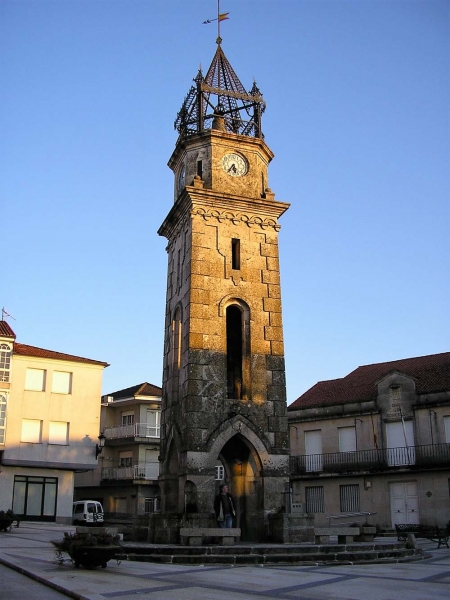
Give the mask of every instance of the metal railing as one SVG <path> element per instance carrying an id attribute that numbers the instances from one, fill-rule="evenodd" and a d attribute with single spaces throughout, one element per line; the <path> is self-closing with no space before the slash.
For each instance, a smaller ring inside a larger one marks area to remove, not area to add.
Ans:
<path id="1" fill-rule="evenodd" d="M 138 479 L 151 480 L 158 479 L 159 473 L 159 463 L 141 463 L 141 464 L 125 467 L 103 467 L 101 476 L 102 480 L 134 480 Z"/>
<path id="2" fill-rule="evenodd" d="M 290 469 L 291 475 L 322 472 L 335 473 L 340 473 L 367 470 L 379 470 L 404 467 L 413 467 L 438 466 L 450 463 L 450 443 L 381 449 L 362 450 L 351 452 L 344 452 L 291 456 L 290 463 Z"/>
<path id="3" fill-rule="evenodd" d="M 108 427 L 104 429 L 103 433 L 106 439 L 115 439 L 132 437 L 135 438 L 139 437 L 142 438 L 160 438 L 160 426 L 153 426 L 146 423 L 136 423 L 128 425 L 124 425 L 113 427 Z"/>
<path id="4" fill-rule="evenodd" d="M 358 520 L 361 517 L 365 517 L 362 523 L 368 523 L 368 518 L 369 516 L 377 514 L 376 512 L 353 512 L 349 513 L 342 513 L 338 515 L 331 515 L 327 517 L 327 523 L 330 527 L 330 519 L 346 519 L 350 518 L 355 519 L 355 516 Z M 337 523 L 335 524 L 340 525 L 341 523 Z M 342 523 L 344 525 L 347 523 Z"/>

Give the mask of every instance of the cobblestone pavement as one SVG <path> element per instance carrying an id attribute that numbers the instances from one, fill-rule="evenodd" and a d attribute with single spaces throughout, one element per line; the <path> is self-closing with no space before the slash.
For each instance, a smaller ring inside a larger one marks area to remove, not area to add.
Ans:
<path id="1" fill-rule="evenodd" d="M 257 598 L 295 600 L 436 600 L 450 597 L 450 550 L 446 548 L 437 549 L 434 542 L 422 541 L 428 556 L 424 561 L 406 563 L 327 566 L 233 567 L 220 565 L 196 566 L 168 565 L 125 561 L 119 564 L 115 561 L 109 561 L 107 569 L 75 569 L 69 561 L 60 567 L 56 562 L 50 539 L 61 539 L 63 532 L 74 528 L 59 525 L 36 523 L 26 523 L 8 533 L 0 533 L 0 562 L 73 598 L 81 600 L 100 600 L 109 598 L 128 599 L 135 597 L 145 600 L 238 600 Z M 23 597 L 32 596 L 31 584 L 24 586 Z M 0 586 L 0 599 L 5 597 Z"/>

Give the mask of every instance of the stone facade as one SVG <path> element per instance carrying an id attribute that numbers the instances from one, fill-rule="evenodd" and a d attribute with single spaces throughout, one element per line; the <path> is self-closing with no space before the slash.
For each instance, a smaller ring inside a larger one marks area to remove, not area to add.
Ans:
<path id="1" fill-rule="evenodd" d="M 225 132 L 220 127 L 180 140 L 168 164 L 175 174 L 175 203 L 159 230 L 168 240 L 168 264 L 161 435 L 161 463 L 162 513 L 183 514 L 187 501 L 192 510 L 211 515 L 216 486 L 215 469 L 218 460 L 223 464 L 226 480 L 237 503 L 237 526 L 242 528 L 244 539 L 264 539 L 267 535 L 267 516 L 282 509 L 284 487 L 288 479 L 289 442 L 286 409 L 285 377 L 278 244 L 279 218 L 290 205 L 275 200 L 267 184 L 268 165 L 273 155 L 263 140 Z M 227 171 L 229 154 L 238 155 L 244 172 L 238 177 Z"/>
<path id="2" fill-rule="evenodd" d="M 450 475 L 450 352 L 360 367 L 342 379 L 320 382 L 295 401 L 288 409 L 291 451 L 291 479 L 294 503 L 302 506 L 305 512 L 314 514 L 316 526 L 327 526 L 329 517 L 354 512 L 371 512 L 370 523 L 390 530 L 397 524 L 424 524 L 445 527 L 450 519 L 449 489 Z M 349 522 L 359 519 L 350 516 Z"/>

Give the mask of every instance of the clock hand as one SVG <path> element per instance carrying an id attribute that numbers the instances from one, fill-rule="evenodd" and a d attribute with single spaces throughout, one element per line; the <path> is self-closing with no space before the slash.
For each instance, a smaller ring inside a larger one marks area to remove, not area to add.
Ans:
<path id="1" fill-rule="evenodd" d="M 232 164 L 228 170 L 228 172 L 233 171 L 235 174 L 237 170 L 235 164 Z"/>

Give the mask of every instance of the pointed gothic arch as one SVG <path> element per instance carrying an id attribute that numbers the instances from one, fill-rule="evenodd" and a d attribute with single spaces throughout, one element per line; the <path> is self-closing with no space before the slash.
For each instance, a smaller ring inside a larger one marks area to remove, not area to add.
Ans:
<path id="1" fill-rule="evenodd" d="M 207 443 L 208 461 L 207 466 L 214 466 L 214 462 L 221 450 L 229 440 L 238 434 L 250 444 L 254 449 L 262 468 L 266 467 L 270 463 L 269 454 L 270 444 L 264 435 L 258 435 L 253 428 L 248 420 L 240 415 L 237 415 L 223 424 L 211 434 Z"/>

